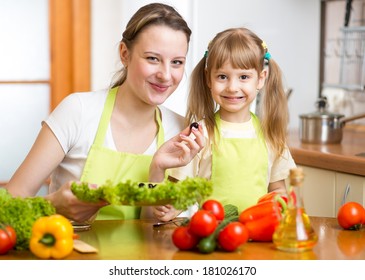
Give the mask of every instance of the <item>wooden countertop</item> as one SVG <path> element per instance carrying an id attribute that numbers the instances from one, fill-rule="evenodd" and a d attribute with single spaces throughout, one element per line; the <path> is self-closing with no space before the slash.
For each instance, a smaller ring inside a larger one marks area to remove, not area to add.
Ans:
<path id="1" fill-rule="evenodd" d="M 274 260 L 285 260 L 290 259 L 300 260 L 304 259 L 317 260 L 345 260 L 349 259 L 358 260 L 365 260 L 365 229 L 358 231 L 354 231 L 344 230 L 339 227 L 335 218 L 331 218 L 311 217 L 311 223 L 319 238 L 317 245 L 312 250 L 301 253 L 289 253 L 280 251 L 274 248 L 272 242 L 249 242 L 244 244 L 234 252 L 228 252 L 216 251 L 210 254 L 202 254 L 196 251 L 179 251 L 173 244 L 171 238 L 172 233 L 176 226 L 174 225 L 165 225 L 161 227 L 153 228 L 153 221 L 145 220 L 133 220 L 95 221 L 90 231 L 79 232 L 80 239 L 90 244 L 98 249 L 98 253 L 82 254 L 74 251 L 66 258 L 70 260 L 184 260 Z M 0 260 L 9 259 L 17 260 L 38 259 L 29 251 L 16 251 L 12 250 L 5 255 L 0 255 Z"/>
<path id="2" fill-rule="evenodd" d="M 363 126 L 346 126 L 343 130 L 343 138 L 341 144 L 310 144 L 302 143 L 299 139 L 299 133 L 296 129 L 289 132 L 288 139 L 288 144 L 293 157 L 297 164 L 302 165 L 346 173 L 365 176 L 365 130 Z"/>

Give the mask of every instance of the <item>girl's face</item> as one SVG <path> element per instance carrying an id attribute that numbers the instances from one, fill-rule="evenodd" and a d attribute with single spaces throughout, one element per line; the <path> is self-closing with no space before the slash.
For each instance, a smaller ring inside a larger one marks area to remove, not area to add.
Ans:
<path id="1" fill-rule="evenodd" d="M 215 102 L 220 105 L 220 115 L 223 120 L 231 122 L 244 122 L 250 120 L 250 104 L 253 102 L 257 95 L 258 90 L 264 86 L 266 75 L 266 70 L 262 71 L 259 76 L 255 69 L 237 69 L 233 68 L 230 62 L 226 62 L 220 69 L 213 69 L 210 74 L 210 82 L 209 86 L 211 91 L 212 96 Z"/>
<path id="2" fill-rule="evenodd" d="M 122 62 L 128 68 L 128 72 L 123 91 L 130 95 L 136 96 L 144 103 L 151 105 L 157 105 L 161 104 L 175 91 L 182 79 L 185 65 L 188 48 L 188 44 L 186 36 L 184 32 L 174 30 L 167 26 L 153 25 L 142 31 L 139 35 L 132 48 L 128 50 L 123 43 L 120 50 Z"/>

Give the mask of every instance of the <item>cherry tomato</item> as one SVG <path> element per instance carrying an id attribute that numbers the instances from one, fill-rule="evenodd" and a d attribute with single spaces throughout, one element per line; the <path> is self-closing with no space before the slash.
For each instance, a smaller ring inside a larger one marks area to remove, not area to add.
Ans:
<path id="1" fill-rule="evenodd" d="M 175 246 L 181 250 L 188 250 L 194 248 L 198 243 L 199 242 L 199 238 L 195 235 L 190 232 L 188 227 L 186 226 L 180 226 L 175 229 L 172 235 L 172 240 Z"/>
<path id="2" fill-rule="evenodd" d="M 190 231 L 194 234 L 200 237 L 204 237 L 209 235 L 214 232 L 218 224 L 218 222 L 215 216 L 209 211 L 202 209 L 196 212 L 191 218 L 189 225 Z"/>
<path id="3" fill-rule="evenodd" d="M 202 206 L 202 209 L 212 212 L 218 221 L 222 221 L 224 218 L 225 213 L 223 205 L 218 201 L 214 200 L 208 200 L 204 202 Z"/>
<path id="4" fill-rule="evenodd" d="M 342 228 L 347 229 L 357 230 L 361 228 L 364 223 L 365 225 L 365 208 L 360 204 L 356 202 L 348 202 L 341 206 L 341 207 L 338 212 L 337 219 L 339 224 Z"/>
<path id="5" fill-rule="evenodd" d="M 218 236 L 218 243 L 221 248 L 226 251 L 232 251 L 236 250 L 239 246 L 247 242 L 249 238 L 249 232 L 248 230 L 242 223 L 238 222 L 231 222 L 225 227 L 221 230 Z"/>
<path id="6" fill-rule="evenodd" d="M 0 224 L 0 255 L 3 254 L 5 254 L 10 250 L 16 245 L 16 233 L 13 227 L 6 225 Z"/>

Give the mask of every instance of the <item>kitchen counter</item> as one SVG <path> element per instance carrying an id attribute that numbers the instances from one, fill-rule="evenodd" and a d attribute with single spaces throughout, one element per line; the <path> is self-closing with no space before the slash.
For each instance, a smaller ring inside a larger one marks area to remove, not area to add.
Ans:
<path id="1" fill-rule="evenodd" d="M 293 157 L 295 161 L 298 165 L 302 165 L 346 173 L 351 174 L 365 176 L 365 131 L 364 126 L 349 125 L 344 127 L 343 132 L 343 138 L 341 144 L 310 144 L 302 143 L 299 139 L 299 134 L 298 130 L 291 130 L 288 136 L 288 144 Z"/>
<path id="2" fill-rule="evenodd" d="M 131 220 L 95 221 L 90 231 L 79 232 L 80 239 L 88 243 L 98 249 L 98 253 L 92 253 L 84 254 L 74 251 L 66 258 L 70 260 L 184 260 L 267 260 L 275 259 L 280 260 L 292 259 L 299 260 L 344 260 L 348 259 L 365 260 L 365 229 L 358 231 L 341 230 L 335 218 L 311 217 L 311 223 L 319 238 L 317 245 L 310 251 L 299 253 L 289 253 L 280 251 L 275 249 L 272 242 L 249 242 L 242 245 L 234 252 L 228 252 L 216 251 L 210 254 L 202 254 L 196 251 L 180 251 L 173 245 L 171 237 L 172 233 L 176 226 L 172 224 L 159 227 L 153 227 L 153 222 L 149 220 Z M 38 259 L 29 251 L 16 251 L 12 250 L 5 255 L 0 255 L 0 260 L 9 259 Z"/>

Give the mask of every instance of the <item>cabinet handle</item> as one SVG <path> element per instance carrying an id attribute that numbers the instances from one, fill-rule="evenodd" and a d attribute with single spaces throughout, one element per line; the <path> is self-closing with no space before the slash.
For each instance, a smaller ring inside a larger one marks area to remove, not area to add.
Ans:
<path id="1" fill-rule="evenodd" d="M 346 202 L 347 197 L 350 191 L 350 185 L 349 182 L 346 186 L 342 201 L 341 205 L 344 205 Z"/>

